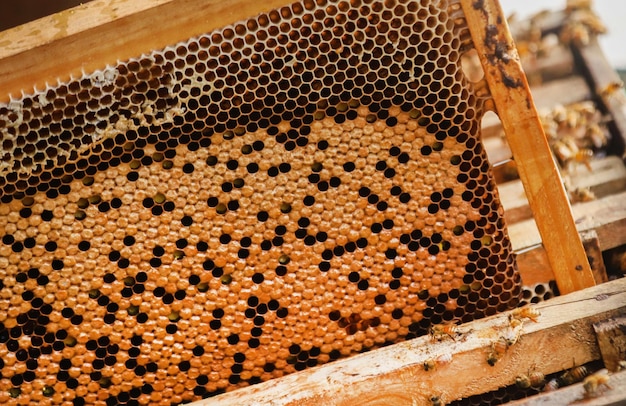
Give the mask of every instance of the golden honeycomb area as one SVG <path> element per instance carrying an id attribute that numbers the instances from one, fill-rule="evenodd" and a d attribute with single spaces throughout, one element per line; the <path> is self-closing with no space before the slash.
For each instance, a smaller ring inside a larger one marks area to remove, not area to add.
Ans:
<path id="1" fill-rule="evenodd" d="M 8 405 L 38 404 L 93 405 L 178 404 L 212 396 L 427 333 L 432 325 L 464 322 L 515 307 L 521 299 L 521 283 L 503 220 L 503 212 L 478 133 L 486 99 L 463 74 L 461 57 L 473 47 L 460 5 L 452 1 L 305 0 L 33 93 L 0 106 L 0 202 L 0 403 Z"/>

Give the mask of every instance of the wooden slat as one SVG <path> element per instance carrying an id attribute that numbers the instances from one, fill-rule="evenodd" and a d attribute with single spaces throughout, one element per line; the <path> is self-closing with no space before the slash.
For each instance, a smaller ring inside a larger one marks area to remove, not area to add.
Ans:
<path id="1" fill-rule="evenodd" d="M 592 98 L 592 93 L 583 77 L 579 75 L 573 75 L 568 77 L 544 83 L 542 86 L 531 87 L 531 92 L 537 109 L 552 109 L 556 104 L 567 105 L 577 103 Z"/>
<path id="2" fill-rule="evenodd" d="M 541 126 L 511 37 L 499 4 L 494 0 L 460 0 L 462 5 L 474 43 L 478 52 L 488 85 L 516 162 L 517 168 L 543 239 L 544 245 L 560 291 L 566 293 L 595 285 L 592 273 L 573 221 L 567 197 Z"/>
<path id="3" fill-rule="evenodd" d="M 591 160 L 590 165 L 592 170 L 590 171 L 581 166 L 577 172 L 569 175 L 571 188 L 585 188 L 593 192 L 596 197 L 600 198 L 626 190 L 626 168 L 621 159 L 615 156 L 611 156 L 606 158 Z M 509 225 L 532 217 L 532 212 L 529 206 L 521 181 L 517 180 L 504 183 L 498 186 L 502 204 L 505 210 L 505 219 Z"/>
<path id="4" fill-rule="evenodd" d="M 626 203 L 626 191 L 600 199 L 575 205 L 572 209 L 578 231 L 596 230 L 603 251 L 626 244 Z M 514 250 L 523 250 L 541 244 L 541 238 L 537 227 L 534 221 L 531 219 L 513 224 L 508 227 L 509 234 Z"/>
<path id="5" fill-rule="evenodd" d="M 626 244 L 626 206 L 624 202 L 626 198 L 626 192 L 623 192 L 593 201 L 578 204 L 573 206 L 573 213 L 576 220 L 577 229 L 581 232 L 589 230 L 595 230 L 598 236 L 599 248 L 604 251 Z M 528 285 L 541 282 L 546 282 L 554 278 L 547 255 L 545 248 L 541 245 L 541 239 L 536 225 L 533 218 L 507 226 L 514 251 L 521 251 L 517 258 L 518 266 L 523 282 Z"/>
<path id="6" fill-rule="evenodd" d="M 78 77 L 84 72 L 90 72 L 115 63 L 119 60 L 125 60 L 175 43 L 289 3 L 285 0 L 250 1 L 246 0 L 115 0 L 97 0 L 0 33 L 0 102 L 8 102 L 11 96 L 21 97 L 22 92 L 31 93 L 34 86 L 42 90 L 47 83 L 56 84 L 58 79 L 66 82 L 71 76 Z"/>
<path id="7" fill-rule="evenodd" d="M 518 254 L 517 259 L 518 269 L 524 285 L 533 285 L 539 283 L 545 283 L 552 280 L 555 280 L 555 277 L 550 266 L 546 251 L 540 246 Z"/>
<path id="8" fill-rule="evenodd" d="M 589 260 L 592 271 L 596 283 L 599 284 L 607 282 L 608 278 L 597 233 L 595 230 L 589 230 L 580 233 L 585 251 Z"/>
<path id="9" fill-rule="evenodd" d="M 596 396 L 592 397 L 586 397 L 583 382 L 552 392 L 542 393 L 530 398 L 506 403 L 505 406 L 569 406 L 573 405 L 596 406 L 623 406 L 626 402 L 626 370 L 615 374 L 609 375 L 609 382 L 610 388 L 604 387 L 600 387 Z"/>
<path id="10" fill-rule="evenodd" d="M 517 256 L 518 269 L 524 285 L 529 286 L 539 283 L 546 283 L 555 279 L 555 277 L 549 265 L 549 261 L 545 249 L 540 246 L 536 246 L 531 249 L 525 250 Z M 586 254 L 589 260 L 596 283 L 602 283 L 607 281 L 607 274 L 600 246 L 599 239 L 594 229 L 581 232 L 581 235 Z"/>
<path id="11" fill-rule="evenodd" d="M 512 384 L 519 373 L 533 368 L 547 374 L 570 368 L 574 357 L 577 366 L 600 358 L 592 326 L 594 322 L 612 317 L 626 310 L 626 279 L 621 279 L 542 302 L 534 307 L 541 313 L 535 324 L 527 320 L 523 325 L 519 340 L 491 367 L 486 362 L 492 343 L 503 335 L 511 334 L 509 312 L 459 326 L 456 340 L 446 338 L 440 342 L 432 341 L 430 337 L 422 337 L 293 374 L 270 381 L 193 403 L 194 406 L 207 405 L 390 405 L 430 405 L 431 396 L 439 396 L 444 403 L 471 395 L 483 393 Z M 449 363 L 440 365 L 434 370 L 424 371 L 423 362 L 446 354 L 452 357 Z"/>
<path id="12" fill-rule="evenodd" d="M 592 170 L 588 171 L 584 166 L 579 166 L 578 172 L 573 172 L 569 175 L 571 188 L 588 188 L 599 198 L 620 192 L 626 189 L 626 167 L 619 157 L 615 156 L 610 156 L 605 158 L 591 160 L 590 165 Z"/>
<path id="13" fill-rule="evenodd" d="M 564 10 L 560 11 L 541 11 L 530 17 L 535 25 L 540 28 L 543 34 L 552 33 L 557 33 L 567 16 L 566 12 Z M 523 37 L 525 36 L 529 26 L 529 21 L 526 19 L 520 20 L 514 19 L 510 24 L 510 30 L 514 37 L 514 38 Z"/>
<path id="14" fill-rule="evenodd" d="M 616 372 L 621 368 L 620 363 L 626 361 L 626 313 L 620 317 L 613 318 L 595 323 L 593 326 L 596 333 L 599 347 L 605 367 L 610 371 Z"/>

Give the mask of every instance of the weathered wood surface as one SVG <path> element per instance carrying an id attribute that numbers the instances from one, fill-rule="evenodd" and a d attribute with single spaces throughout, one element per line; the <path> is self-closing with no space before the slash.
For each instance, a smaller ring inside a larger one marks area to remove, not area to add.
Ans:
<path id="1" fill-rule="evenodd" d="M 610 387 L 600 387 L 596 396 L 589 397 L 585 393 L 582 382 L 551 392 L 543 393 L 529 398 L 507 403 L 506 406 L 602 406 L 623 406 L 626 402 L 626 371 L 622 371 L 617 373 L 609 375 L 610 379 L 609 383 Z"/>
<path id="2" fill-rule="evenodd" d="M 607 282 L 608 278 L 601 250 L 597 233 L 595 230 L 589 230 L 581 233 L 581 238 L 590 263 L 593 275 L 596 283 L 599 284 Z"/>
<path id="3" fill-rule="evenodd" d="M 605 367 L 610 371 L 618 371 L 621 367 L 619 362 L 626 362 L 626 313 L 623 316 L 601 321 L 593 325 L 595 331 L 597 336 L 599 347 Z"/>
<path id="4" fill-rule="evenodd" d="M 585 188 L 594 193 L 597 198 L 600 198 L 626 190 L 626 168 L 621 159 L 615 156 L 611 156 L 602 159 L 592 160 L 590 163 L 592 171 L 588 170 L 581 165 L 577 172 L 569 175 L 570 188 Z M 521 182 L 517 180 L 508 182 L 498 185 L 499 192 L 502 204 L 505 210 L 505 217 L 508 225 L 513 224 L 519 221 L 526 220 L 532 217 L 532 212 L 530 208 Z"/>
<path id="5" fill-rule="evenodd" d="M 571 209 L 561 180 L 533 103 L 532 97 L 502 11 L 496 0 L 487 0 L 476 2 L 469 0 L 461 0 L 461 4 L 496 108 L 506 134 L 507 140 L 517 164 L 517 169 L 543 240 L 560 292 L 567 293 L 595 285 L 593 276 L 571 214 Z"/>
<path id="6" fill-rule="evenodd" d="M 509 234 L 513 245 L 517 251 L 521 251 L 517 258 L 518 267 L 525 284 L 543 283 L 554 279 L 545 250 L 539 245 L 538 232 L 532 220 L 532 212 L 528 204 L 522 184 L 518 179 L 498 185 L 499 192 L 505 212 L 505 218 L 509 227 Z M 582 187 L 587 188 L 595 194 L 598 199 L 602 199 L 626 191 L 626 168 L 619 157 L 612 156 L 601 159 L 591 161 L 592 171 L 583 168 L 576 174 L 572 176 L 570 182 L 572 187 Z M 609 238 L 609 242 L 601 243 L 598 238 L 598 248 L 608 249 L 609 245 L 613 248 L 626 241 L 612 234 L 611 227 L 615 224 L 615 233 L 626 232 L 622 225 L 620 229 L 621 220 L 618 213 L 604 213 L 608 206 L 620 209 L 621 202 L 617 199 L 611 199 L 612 203 L 578 203 L 573 205 L 574 214 L 580 212 L 576 205 L 585 204 L 586 209 L 581 211 L 581 216 L 592 215 L 596 220 L 595 224 L 600 226 L 600 232 L 603 238 Z M 527 238 L 526 231 L 532 227 L 532 238 Z M 583 232 L 593 230 L 593 228 L 584 230 L 578 229 Z M 610 216 L 610 219 L 602 220 L 606 216 Z M 589 255 L 589 248 L 585 250 Z M 574 217 L 580 219 L 584 217 Z"/>
<path id="7" fill-rule="evenodd" d="M 577 228 L 580 232 L 595 230 L 598 236 L 599 248 L 603 251 L 626 244 L 626 206 L 624 202 L 626 198 L 626 192 L 622 192 L 593 201 L 577 204 L 572 207 Z M 514 250 L 519 252 L 517 259 L 519 269 L 525 284 L 532 284 L 553 279 L 553 275 L 549 265 L 546 250 L 541 244 L 541 238 L 533 218 L 508 225 L 508 231 Z"/>
<path id="8" fill-rule="evenodd" d="M 458 336 L 437 342 L 426 336 L 393 345 L 266 382 L 193 403 L 194 406 L 221 405 L 429 405 L 431 396 L 438 396 L 445 402 L 490 391 L 513 384 L 520 371 L 527 371 L 533 368 L 547 374 L 571 368 L 573 359 L 580 365 L 600 358 L 592 323 L 622 314 L 626 311 L 626 279 L 621 279 L 548 300 L 533 307 L 541 313 L 536 322 L 524 321 L 518 341 L 507 350 L 492 368 L 486 361 L 495 340 L 513 334 L 508 312 L 458 326 Z M 425 371 L 422 365 L 428 360 L 443 356 L 452 356 L 449 363 L 439 365 L 435 370 Z"/>
<path id="9" fill-rule="evenodd" d="M 77 7 L 10 29 L 0 33 L 0 102 L 8 102 L 11 96 L 21 97 L 22 92 L 31 93 L 34 87 L 44 89 L 47 83 L 56 84 L 58 79 L 65 81 L 72 77 L 80 77 L 83 72 L 90 72 L 114 64 L 119 60 L 125 60 L 178 42 L 229 24 L 290 3 L 286 0 L 249 1 L 245 0 L 96 0 Z"/>
<path id="10" fill-rule="evenodd" d="M 572 207 L 577 230 L 582 231 L 594 229 L 598 233 L 601 249 L 604 251 L 621 245 L 626 244 L 626 203 L 626 192 L 622 192 L 593 201 L 580 203 Z M 541 244 L 541 237 L 533 219 L 523 221 L 508 226 L 508 230 L 514 250 L 521 250 Z"/>

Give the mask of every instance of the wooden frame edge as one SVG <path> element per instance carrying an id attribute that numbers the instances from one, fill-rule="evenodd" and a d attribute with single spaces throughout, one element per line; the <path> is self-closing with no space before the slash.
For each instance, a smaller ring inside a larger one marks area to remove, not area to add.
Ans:
<path id="1" fill-rule="evenodd" d="M 560 291 L 564 294 L 592 286 L 595 282 L 572 216 L 572 211 L 537 114 L 524 73 L 505 19 L 497 0 L 461 0 L 461 4 L 498 114 L 500 118 L 519 173 Z"/>
<path id="2" fill-rule="evenodd" d="M 0 103 L 7 103 L 26 94 L 45 89 L 48 84 L 55 85 L 60 81 L 66 81 L 73 77 L 79 77 L 85 72 L 91 72 L 166 46 L 203 34 L 243 19 L 258 15 L 289 3 L 287 0 L 266 0 L 262 2 L 252 2 L 244 0 L 121 0 L 115 1 L 97 0 L 5 31 L 0 33 L 0 83 L 2 87 Z"/>

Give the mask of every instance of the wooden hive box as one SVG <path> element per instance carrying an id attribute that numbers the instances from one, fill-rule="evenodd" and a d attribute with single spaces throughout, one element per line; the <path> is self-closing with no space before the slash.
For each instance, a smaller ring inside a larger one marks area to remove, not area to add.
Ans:
<path id="1" fill-rule="evenodd" d="M 2 274 L 0 348 L 0 399 L 7 404 L 168 404 L 196 400 L 201 404 L 445 403 L 512 384 L 519 372 L 539 368 L 547 374 L 565 370 L 574 354 L 576 366 L 599 359 L 589 324 L 623 312 L 623 283 L 619 281 L 554 299 L 539 309 L 501 313 L 531 299 L 521 285 L 544 286 L 554 279 L 562 295 L 602 282 L 597 260 L 592 272 L 502 13 L 495 1 L 439 1 L 306 1 L 299 3 L 234 1 L 209 3 L 186 1 L 91 3 L 4 33 L 8 45 L 0 56 L 2 153 L 0 266 Z M 487 155 L 504 148 L 483 148 L 479 119 L 489 110 L 498 111 L 530 208 L 503 211 L 508 194 L 498 193 Z M 544 244 L 526 224 L 512 246 L 503 219 L 517 211 L 514 223 L 531 211 Z M 600 226 L 596 238 L 586 238 L 587 250 L 619 247 L 619 238 L 606 245 Z M 470 51 L 476 49 L 485 77 L 471 78 L 469 73 Z M 563 336 L 563 348 L 555 348 L 546 339 Z M 597 308 L 582 307 L 577 303 L 593 300 Z"/>

